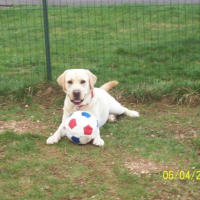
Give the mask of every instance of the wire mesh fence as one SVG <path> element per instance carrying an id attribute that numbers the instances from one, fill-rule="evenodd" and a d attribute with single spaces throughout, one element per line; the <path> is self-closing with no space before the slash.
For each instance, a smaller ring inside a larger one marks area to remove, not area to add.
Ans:
<path id="1" fill-rule="evenodd" d="M 115 79 L 122 83 L 125 89 L 131 89 L 145 84 L 154 85 L 163 83 L 170 84 L 180 83 L 185 84 L 198 82 L 200 75 L 200 1 L 180 1 L 165 0 L 161 1 L 129 0 L 105 0 L 93 1 L 87 0 L 83 1 L 77 0 L 57 0 L 47 1 L 47 5 L 48 29 L 44 23 L 44 9 L 42 0 L 5 0 L 1 1 L 0 12 L 0 27 L 1 31 L 0 40 L 0 80 L 1 90 L 10 89 L 24 85 L 30 86 L 39 82 L 47 78 L 48 65 L 48 59 L 46 55 L 46 50 L 49 50 L 49 59 L 51 70 L 51 74 L 53 81 L 66 69 L 77 68 L 85 68 L 91 70 L 98 78 L 98 86 L 106 81 Z M 48 32 L 49 38 L 49 48 L 46 42 L 45 28 Z"/>

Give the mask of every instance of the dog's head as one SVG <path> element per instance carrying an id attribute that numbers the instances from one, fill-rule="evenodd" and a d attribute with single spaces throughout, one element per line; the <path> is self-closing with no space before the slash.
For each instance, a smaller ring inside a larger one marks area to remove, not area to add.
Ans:
<path id="1" fill-rule="evenodd" d="M 57 81 L 59 85 L 63 88 L 63 90 L 67 95 L 70 99 L 71 102 L 76 105 L 84 104 L 84 102 L 88 97 L 91 93 L 91 92 L 94 88 L 94 84 L 95 84 L 97 79 L 95 75 L 90 72 L 89 70 L 81 69 L 69 69 L 71 70 L 67 70 L 62 74 L 58 77 Z"/>

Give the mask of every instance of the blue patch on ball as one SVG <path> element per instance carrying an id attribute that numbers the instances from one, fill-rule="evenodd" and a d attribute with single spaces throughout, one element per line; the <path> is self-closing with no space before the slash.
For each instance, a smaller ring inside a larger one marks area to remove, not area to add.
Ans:
<path id="1" fill-rule="evenodd" d="M 90 114 L 86 112 L 82 112 L 82 116 L 84 116 L 88 118 L 92 116 Z"/>
<path id="2" fill-rule="evenodd" d="M 76 143 L 80 143 L 80 142 L 79 138 L 78 138 L 74 136 L 73 137 L 72 135 L 71 140 Z"/>

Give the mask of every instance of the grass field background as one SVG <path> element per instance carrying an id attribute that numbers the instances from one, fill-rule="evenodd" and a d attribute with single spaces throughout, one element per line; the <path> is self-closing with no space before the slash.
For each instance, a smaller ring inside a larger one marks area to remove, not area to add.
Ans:
<path id="1" fill-rule="evenodd" d="M 122 4 L 124 5 L 74 6 L 48 6 L 51 62 L 53 81 L 66 69 L 75 68 L 85 68 L 91 70 L 98 78 L 97 86 L 109 80 L 117 80 L 121 83 L 118 88 L 130 93 L 134 91 L 134 95 L 143 96 L 147 93 L 153 93 L 153 96 L 171 94 L 179 92 L 183 95 L 188 92 L 189 89 L 199 93 L 200 59 L 199 53 L 200 47 L 200 5 L 154 5 Z M 0 8 L 0 27 L 2 33 L 0 37 L 0 76 L 1 92 L 21 87 L 31 87 L 38 83 L 46 78 L 46 67 L 44 39 L 43 15 L 41 6 L 27 6 L 16 6 L 8 8 L 4 7 Z"/>

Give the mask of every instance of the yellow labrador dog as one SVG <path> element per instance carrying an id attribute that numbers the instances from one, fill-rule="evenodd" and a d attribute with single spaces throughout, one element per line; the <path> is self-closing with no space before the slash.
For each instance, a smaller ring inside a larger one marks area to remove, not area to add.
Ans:
<path id="1" fill-rule="evenodd" d="M 119 83 L 115 81 L 108 82 L 99 88 L 94 88 L 94 84 L 96 83 L 97 77 L 88 70 L 82 69 L 70 69 L 61 74 L 57 80 L 58 84 L 62 87 L 64 92 L 66 93 L 66 97 L 64 102 L 62 122 L 57 131 L 51 136 L 47 139 L 46 144 L 52 144 L 57 143 L 61 138 L 65 136 L 65 134 L 63 131 L 64 124 L 69 115 L 74 112 L 78 110 L 87 111 L 91 113 L 98 119 L 99 123 L 99 127 L 101 127 L 108 121 L 115 121 L 115 115 L 125 114 L 131 117 L 138 117 L 139 113 L 133 110 L 129 110 L 116 101 L 111 95 L 106 92 L 113 87 Z M 103 146 L 105 142 L 101 139 L 100 134 L 95 137 L 93 144 L 97 146 Z"/>

